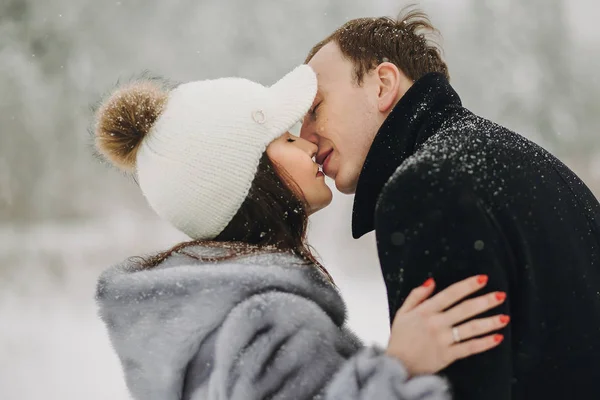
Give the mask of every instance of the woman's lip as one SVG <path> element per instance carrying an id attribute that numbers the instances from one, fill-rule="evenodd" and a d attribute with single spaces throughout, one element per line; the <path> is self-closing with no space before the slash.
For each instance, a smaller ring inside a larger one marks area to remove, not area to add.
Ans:
<path id="1" fill-rule="evenodd" d="M 316 177 L 323 177 L 325 176 L 323 172 L 319 170 L 316 175 Z"/>

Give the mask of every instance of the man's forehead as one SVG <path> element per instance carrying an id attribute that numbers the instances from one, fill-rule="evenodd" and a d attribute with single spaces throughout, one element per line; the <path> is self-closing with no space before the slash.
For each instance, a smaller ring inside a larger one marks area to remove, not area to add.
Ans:
<path id="1" fill-rule="evenodd" d="M 321 96 L 326 93 L 326 88 L 336 85 L 340 82 L 350 78 L 352 70 L 352 63 L 344 57 L 336 42 L 332 41 L 323 46 L 308 63 L 316 73 L 317 77 L 319 91 Z"/>
<path id="2" fill-rule="evenodd" d="M 342 55 L 340 50 L 338 46 L 335 42 L 331 41 L 323 46 L 311 59 L 308 64 L 316 69 L 326 69 L 322 67 L 330 66 L 332 62 L 341 61 L 342 59 Z"/>

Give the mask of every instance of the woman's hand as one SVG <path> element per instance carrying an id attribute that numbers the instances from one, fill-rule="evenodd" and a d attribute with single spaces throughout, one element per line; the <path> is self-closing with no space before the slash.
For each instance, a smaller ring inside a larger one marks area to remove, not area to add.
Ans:
<path id="1" fill-rule="evenodd" d="M 386 353 L 401 360 L 407 368 L 410 375 L 431 374 L 438 372 L 457 360 L 494 348 L 502 342 L 503 336 L 499 334 L 481 336 L 505 327 L 509 321 L 508 315 L 500 315 L 463 322 L 503 303 L 507 295 L 503 292 L 495 292 L 457 303 L 461 300 L 487 285 L 488 276 L 480 275 L 456 283 L 428 299 L 433 292 L 435 285 L 434 279 L 429 279 L 421 286 L 413 290 L 396 314 L 392 325 L 391 334 Z"/>

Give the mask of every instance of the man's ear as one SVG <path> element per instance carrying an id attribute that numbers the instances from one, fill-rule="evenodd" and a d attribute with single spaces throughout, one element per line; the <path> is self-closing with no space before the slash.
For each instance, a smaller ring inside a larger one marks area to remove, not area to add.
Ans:
<path id="1" fill-rule="evenodd" d="M 380 112 L 387 113 L 395 106 L 397 102 L 404 94 L 412 84 L 411 80 L 407 78 L 405 74 L 394 64 L 389 62 L 383 62 L 376 68 L 375 73 L 378 78 L 379 89 L 378 96 L 378 107 Z"/>

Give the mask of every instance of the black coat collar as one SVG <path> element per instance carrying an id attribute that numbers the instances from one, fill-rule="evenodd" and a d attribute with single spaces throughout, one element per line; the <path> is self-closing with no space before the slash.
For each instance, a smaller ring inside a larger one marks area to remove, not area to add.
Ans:
<path id="1" fill-rule="evenodd" d="M 374 214 L 378 197 L 385 184 L 402 162 L 416 151 L 417 147 L 433 135 L 448 116 L 449 109 L 461 108 L 461 100 L 444 76 L 438 73 L 430 73 L 417 80 L 399 101 L 382 125 L 374 139 L 364 164 L 358 180 L 352 215 L 352 230 L 354 238 L 358 238 L 374 229 Z"/>

